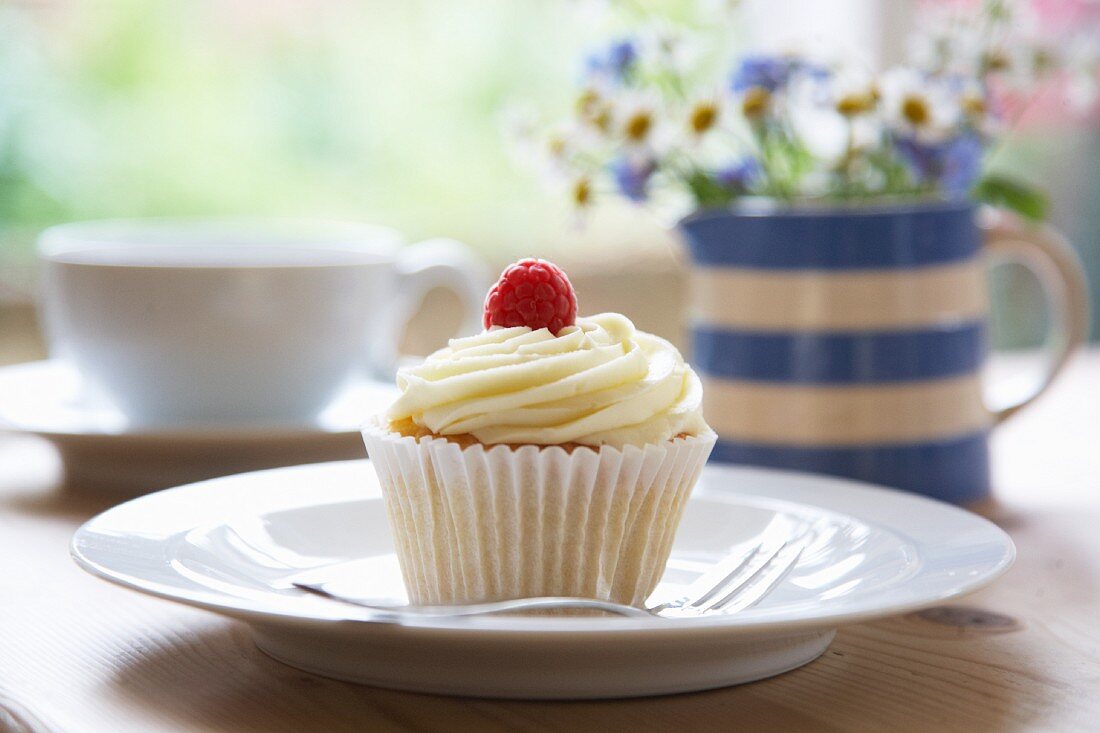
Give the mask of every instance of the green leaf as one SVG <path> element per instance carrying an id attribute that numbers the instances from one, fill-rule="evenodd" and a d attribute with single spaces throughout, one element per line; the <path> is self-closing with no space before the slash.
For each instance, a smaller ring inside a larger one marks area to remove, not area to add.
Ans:
<path id="1" fill-rule="evenodd" d="M 1041 221 L 1047 217 L 1050 202 L 1044 193 L 1028 184 L 1013 178 L 998 174 L 986 174 L 974 188 L 974 194 L 977 199 L 986 203 L 1013 211 L 1030 220 Z"/>
<path id="2" fill-rule="evenodd" d="M 703 171 L 696 170 L 685 180 L 697 203 L 699 209 L 716 208 L 727 207 L 736 196 L 735 192 L 721 185 L 712 177 Z"/>

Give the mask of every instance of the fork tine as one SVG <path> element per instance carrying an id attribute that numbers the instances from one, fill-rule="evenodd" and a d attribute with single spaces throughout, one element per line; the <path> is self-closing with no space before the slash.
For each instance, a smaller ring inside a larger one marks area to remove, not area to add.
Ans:
<path id="1" fill-rule="evenodd" d="M 710 607 L 712 611 L 724 613 L 734 613 L 750 607 L 756 604 L 781 583 L 795 566 L 806 548 L 806 542 L 791 543 L 780 552 L 775 554 L 756 576 Z"/>
<path id="2" fill-rule="evenodd" d="M 761 551 L 763 547 L 762 543 L 751 547 L 743 553 L 732 553 L 717 565 L 711 568 L 692 583 L 684 594 L 685 601 L 690 600 L 686 605 L 695 605 L 711 598 L 730 582 L 731 578 L 743 572 L 746 567 Z"/>
<path id="3" fill-rule="evenodd" d="M 762 546 L 744 562 L 728 575 L 712 589 L 698 598 L 687 607 L 696 612 L 704 612 L 726 601 L 755 579 L 789 543 L 783 542 L 779 545 L 766 548 Z"/>

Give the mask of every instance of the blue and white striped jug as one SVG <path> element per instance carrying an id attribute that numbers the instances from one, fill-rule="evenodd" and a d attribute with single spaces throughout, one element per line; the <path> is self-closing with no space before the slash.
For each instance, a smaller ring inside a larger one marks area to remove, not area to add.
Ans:
<path id="1" fill-rule="evenodd" d="M 866 480 L 960 503 L 978 500 L 990 492 L 988 437 L 991 427 L 1036 397 L 1049 384 L 1087 329 L 1087 290 L 1073 250 L 1049 227 L 1026 226 L 1003 212 L 978 211 L 968 203 L 928 202 L 892 207 L 703 211 L 680 222 L 692 260 L 690 327 L 694 365 L 704 381 L 705 417 L 720 436 L 712 460 L 805 470 Z M 1031 393 L 1008 404 L 992 407 L 984 401 L 980 372 L 987 355 L 988 296 L 986 270 L 992 257 L 1022 261 L 1041 279 L 1053 308 L 1050 367 Z"/>

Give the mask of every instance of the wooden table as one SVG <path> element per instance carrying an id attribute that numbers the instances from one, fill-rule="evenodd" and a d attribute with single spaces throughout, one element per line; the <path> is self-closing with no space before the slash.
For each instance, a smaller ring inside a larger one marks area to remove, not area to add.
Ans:
<path id="1" fill-rule="evenodd" d="M 543 731 L 622 730 L 911 731 L 1100 730 L 1100 350 L 1078 358 L 1064 379 L 1044 400 L 1000 430 L 995 442 L 997 500 L 981 509 L 1013 535 L 1020 551 L 1016 566 L 1003 579 L 959 605 L 842 629 L 830 650 L 818 661 L 780 677 L 732 689 L 643 700 L 569 703 L 466 700 L 372 689 L 315 677 L 279 664 L 256 651 L 243 624 L 113 587 L 78 570 L 68 557 L 67 542 L 79 522 L 106 507 L 109 501 L 55 486 L 58 466 L 48 447 L 22 438 L 0 444 L 0 732 L 232 731 L 236 732 L 503 730 Z"/>

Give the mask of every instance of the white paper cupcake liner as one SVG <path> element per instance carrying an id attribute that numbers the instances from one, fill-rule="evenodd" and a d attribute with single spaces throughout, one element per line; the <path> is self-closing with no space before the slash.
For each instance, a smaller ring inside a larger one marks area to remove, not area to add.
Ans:
<path id="1" fill-rule="evenodd" d="M 363 428 L 364 441 L 379 477 L 410 602 L 417 604 L 451 604 L 547 595 L 592 597 L 641 606 L 661 577 L 686 500 L 717 438 L 713 433 L 642 446 L 581 448 L 569 452 L 558 446 L 465 446 L 439 438 L 412 438 L 393 432 L 376 418 Z"/>

